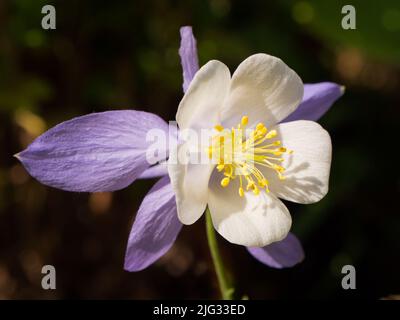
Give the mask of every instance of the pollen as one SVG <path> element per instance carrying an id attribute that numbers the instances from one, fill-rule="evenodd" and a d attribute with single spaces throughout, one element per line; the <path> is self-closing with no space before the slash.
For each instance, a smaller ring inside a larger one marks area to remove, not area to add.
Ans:
<path id="1" fill-rule="evenodd" d="M 243 116 L 241 120 L 241 124 L 244 128 L 248 123 L 248 116 Z"/>
<path id="2" fill-rule="evenodd" d="M 222 175 L 220 183 L 223 188 L 228 187 L 232 180 L 237 179 L 238 183 L 238 193 L 240 197 L 244 197 L 245 192 L 251 192 L 255 195 L 259 195 L 262 189 L 269 193 L 269 182 L 265 175 L 266 169 L 270 170 L 276 174 L 281 181 L 285 179 L 284 173 L 286 169 L 281 165 L 284 160 L 283 155 L 293 153 L 293 151 L 288 149 L 283 146 L 280 140 L 275 140 L 279 133 L 275 130 L 268 130 L 266 126 L 262 123 L 258 123 L 254 129 L 246 129 L 250 119 L 246 115 L 241 118 L 240 124 L 230 130 L 226 130 L 223 126 L 219 124 L 214 127 L 217 132 L 212 138 L 210 146 L 208 148 L 208 154 L 211 159 L 215 160 L 217 164 L 216 169 Z"/>
<path id="3" fill-rule="evenodd" d="M 230 179 L 227 177 L 226 177 L 222 179 L 221 182 L 221 186 L 223 187 L 227 187 L 229 185 Z"/>

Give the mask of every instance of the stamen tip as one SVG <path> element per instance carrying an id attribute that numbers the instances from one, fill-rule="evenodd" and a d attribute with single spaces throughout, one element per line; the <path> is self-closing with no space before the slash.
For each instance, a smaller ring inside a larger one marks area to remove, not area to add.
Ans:
<path id="1" fill-rule="evenodd" d="M 222 179 L 221 182 L 221 186 L 223 187 L 227 187 L 229 185 L 230 179 L 227 177 L 226 177 Z"/>
<path id="2" fill-rule="evenodd" d="M 243 116 L 241 120 L 241 122 L 242 126 L 246 126 L 248 123 L 248 116 Z"/>

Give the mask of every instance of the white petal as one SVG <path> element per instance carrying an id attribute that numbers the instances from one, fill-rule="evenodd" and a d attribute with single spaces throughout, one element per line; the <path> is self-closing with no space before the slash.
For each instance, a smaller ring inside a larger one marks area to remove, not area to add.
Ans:
<path id="1" fill-rule="evenodd" d="M 178 154 L 184 154 L 190 147 L 188 143 L 179 145 L 177 149 L 173 148 L 170 151 L 170 156 L 168 162 L 168 172 L 175 195 L 177 207 L 178 219 L 184 224 L 192 224 L 198 220 L 205 210 L 207 204 L 208 194 L 208 187 L 209 179 L 215 165 L 211 164 L 195 164 L 191 163 L 183 164 L 178 158 Z"/>
<path id="2" fill-rule="evenodd" d="M 255 195 L 251 192 L 245 192 L 244 198 L 239 196 L 237 185 L 230 185 L 225 188 L 221 187 L 213 175 L 209 193 L 209 203 L 208 203 L 214 226 L 219 233 L 226 239 L 232 243 L 252 247 L 262 247 L 274 242 L 284 239 L 287 235 L 291 226 L 291 217 L 288 210 L 282 202 L 272 194 L 261 191 L 259 195 Z"/>
<path id="3" fill-rule="evenodd" d="M 270 183 L 270 190 L 278 196 L 283 199 L 298 203 L 313 203 L 318 201 L 324 197 L 328 191 L 332 149 L 331 140 L 329 134 L 316 122 L 302 120 L 280 124 L 275 127 L 278 133 L 278 139 L 282 141 L 283 146 L 293 151 L 293 153 L 284 156 L 285 160 L 282 165 L 286 170 L 284 173 L 286 180 L 279 180 L 276 174 L 272 170 L 268 169 L 263 170 L 267 177 Z"/>
<path id="4" fill-rule="evenodd" d="M 267 127 L 277 124 L 295 110 L 301 101 L 303 94 L 303 83 L 299 76 L 283 62 L 278 58 L 265 54 L 255 54 L 243 61 L 232 76 L 231 84 L 228 96 L 221 112 L 221 118 L 224 126 L 229 127 L 236 125 L 240 122 L 241 117 L 246 114 L 249 118 L 249 125 L 253 125 L 261 122 L 265 123 Z"/>
<path id="5" fill-rule="evenodd" d="M 216 60 L 212 60 L 199 69 L 179 105 L 178 110 L 176 115 L 176 119 L 181 130 L 189 128 L 194 129 L 211 128 L 218 124 L 218 117 L 219 111 L 227 94 L 230 82 L 230 72 L 226 65 Z"/>

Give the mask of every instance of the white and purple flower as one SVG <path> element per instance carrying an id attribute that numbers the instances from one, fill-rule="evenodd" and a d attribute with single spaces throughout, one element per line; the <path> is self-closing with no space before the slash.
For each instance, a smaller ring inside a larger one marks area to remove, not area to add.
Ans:
<path id="1" fill-rule="evenodd" d="M 115 191 L 126 187 L 137 179 L 161 177 L 145 197 L 138 211 L 129 237 L 124 268 L 129 271 L 139 271 L 152 264 L 170 249 L 184 224 L 192 224 L 200 217 L 208 206 L 216 230 L 230 242 L 246 246 L 250 254 L 263 263 L 275 268 L 292 267 L 305 257 L 299 240 L 289 232 L 291 224 L 290 214 L 279 198 L 299 203 L 312 203 L 318 201 L 327 193 L 331 159 L 331 141 L 328 133 L 316 122 L 343 93 L 342 87 L 333 83 L 303 84 L 297 74 L 277 58 L 264 54 L 256 54 L 243 61 L 232 76 L 226 66 L 218 61 L 211 61 L 199 69 L 195 39 L 189 26 L 180 30 L 182 38 L 180 52 L 183 70 L 185 94 L 179 106 L 176 118 L 180 129 L 198 130 L 215 128 L 215 137 L 235 137 L 238 132 L 246 127 L 252 132 L 240 141 L 244 151 L 240 155 L 240 161 L 197 164 L 168 163 L 167 159 L 176 159 L 176 152 L 193 146 L 187 141 L 180 142 L 177 148 L 166 148 L 163 158 L 149 159 L 147 151 L 151 144 L 146 138 L 148 131 L 156 128 L 170 137 L 168 124 L 158 116 L 150 113 L 132 110 L 111 111 L 86 115 L 61 123 L 43 134 L 17 156 L 31 175 L 44 184 L 67 191 L 84 192 Z M 208 149 L 211 159 L 221 146 L 212 143 Z M 253 153 L 245 151 L 250 146 Z"/>

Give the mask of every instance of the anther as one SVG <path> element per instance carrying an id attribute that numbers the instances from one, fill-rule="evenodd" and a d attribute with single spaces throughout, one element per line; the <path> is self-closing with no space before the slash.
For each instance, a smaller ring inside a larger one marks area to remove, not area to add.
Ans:
<path id="1" fill-rule="evenodd" d="M 284 160 L 283 155 L 294 152 L 281 146 L 281 140 L 265 142 L 268 139 L 274 138 L 278 135 L 277 130 L 273 130 L 269 131 L 263 123 L 258 123 L 247 137 L 243 137 L 243 129 L 248 125 L 249 121 L 248 116 L 243 116 L 240 122 L 236 127 L 232 127 L 230 134 L 225 134 L 219 133 L 215 135 L 213 144 L 207 151 L 210 158 L 218 156 L 219 161 L 217 163 L 216 169 L 223 174 L 220 181 L 221 187 L 227 187 L 233 179 L 239 178 L 240 187 L 237 189 L 240 197 L 244 197 L 245 191 L 251 191 L 254 195 L 259 195 L 261 191 L 270 192 L 269 187 L 269 182 L 264 175 L 262 170 L 256 167 L 259 165 L 274 170 L 280 180 L 284 180 L 285 168 L 280 165 Z M 222 125 L 218 124 L 214 128 L 219 132 L 226 130 Z M 232 144 L 232 148 L 228 147 L 224 144 L 225 139 L 232 139 L 228 142 Z M 244 180 L 246 185 L 242 184 Z"/>
<path id="2" fill-rule="evenodd" d="M 259 195 L 260 191 L 258 187 L 256 186 L 254 186 L 253 191 L 253 192 L 255 195 Z"/>
<path id="3" fill-rule="evenodd" d="M 258 123 L 256 127 L 256 130 L 259 131 L 263 128 L 265 127 L 263 123 Z"/>
<path id="4" fill-rule="evenodd" d="M 266 136 L 267 140 L 268 139 L 275 137 L 277 134 L 276 130 L 271 130 Z"/>
<path id="5" fill-rule="evenodd" d="M 226 177 L 222 179 L 221 182 L 221 186 L 223 187 L 227 187 L 229 185 L 230 179 L 227 177 Z"/>

